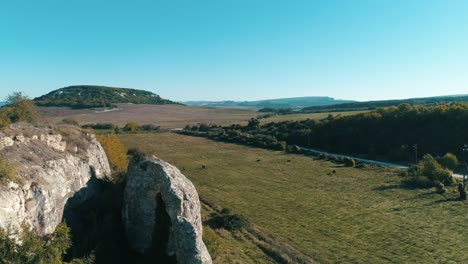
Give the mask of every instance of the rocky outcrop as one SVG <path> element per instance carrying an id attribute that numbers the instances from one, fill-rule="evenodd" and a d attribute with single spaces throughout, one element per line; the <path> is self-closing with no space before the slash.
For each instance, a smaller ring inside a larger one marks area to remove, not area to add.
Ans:
<path id="1" fill-rule="evenodd" d="M 192 183 L 175 167 L 155 157 L 149 158 L 140 157 L 132 160 L 129 164 L 127 182 L 124 193 L 123 220 L 127 238 L 131 246 L 135 251 L 146 254 L 153 254 L 157 251 L 161 251 L 170 256 L 175 256 L 178 263 L 212 263 L 211 258 L 202 240 L 202 224 L 200 212 L 200 201 L 196 190 Z"/>
<path id="2" fill-rule="evenodd" d="M 18 182 L 10 182 L 0 181 L 0 227 L 16 231 L 23 222 L 27 224 L 41 235 L 50 234 L 62 220 L 64 208 L 69 198 L 76 195 L 81 189 L 86 188 L 93 178 L 103 178 L 111 174 L 108 161 L 103 149 L 93 135 L 89 135 L 76 128 L 70 128 L 76 133 L 80 133 L 83 140 L 79 145 L 82 149 L 71 152 L 66 150 L 67 142 L 62 140 L 62 136 L 54 129 L 45 129 L 30 128 L 35 134 L 27 137 L 22 134 L 24 127 L 17 131 L 13 128 L 8 131 L 9 135 L 0 133 L 0 159 L 6 159 L 16 167 Z M 84 201 L 90 198 L 93 192 L 87 192 L 74 199 Z"/>

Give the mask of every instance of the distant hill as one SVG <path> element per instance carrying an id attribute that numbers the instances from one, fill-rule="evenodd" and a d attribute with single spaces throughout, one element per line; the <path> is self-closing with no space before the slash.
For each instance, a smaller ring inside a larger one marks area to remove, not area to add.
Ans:
<path id="1" fill-rule="evenodd" d="M 253 101 L 189 101 L 183 103 L 192 106 L 222 107 L 241 107 L 264 108 L 302 108 L 312 106 L 319 106 L 332 105 L 336 104 L 354 102 L 349 100 L 337 100 L 333 98 L 329 97 L 298 97 L 294 98 L 286 98 L 265 100 Z"/>
<path id="2" fill-rule="evenodd" d="M 356 102 L 337 104 L 330 105 L 324 106 L 312 106 L 303 108 L 303 112 L 317 112 L 340 111 L 363 110 L 371 110 L 376 108 L 383 107 L 396 106 L 403 103 L 407 103 L 411 105 L 421 105 L 428 106 L 440 104 L 447 104 L 453 102 L 468 102 L 468 95 L 449 95 L 447 96 L 426 97 L 422 98 L 414 98 L 394 100 L 366 101 L 367 102 Z"/>
<path id="3" fill-rule="evenodd" d="M 5 105 L 7 103 L 5 102 L 0 102 L 0 107 Z"/>
<path id="4" fill-rule="evenodd" d="M 177 104 L 174 102 L 162 98 L 158 95 L 148 91 L 133 89 L 101 86 L 85 85 L 80 85 L 78 86 L 70 86 L 55 90 L 45 95 L 35 98 L 34 101 L 38 106 L 65 106 L 75 108 L 87 108 L 110 107 L 115 103 L 153 104 Z"/>

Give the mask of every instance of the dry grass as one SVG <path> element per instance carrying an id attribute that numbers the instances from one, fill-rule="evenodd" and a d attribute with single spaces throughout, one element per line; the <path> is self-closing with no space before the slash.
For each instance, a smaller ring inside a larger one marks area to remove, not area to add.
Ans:
<path id="1" fill-rule="evenodd" d="M 4 159 L 0 159 L 0 181 L 11 181 L 16 182 L 17 180 L 16 170 L 14 165 L 9 161 Z"/>
<path id="2" fill-rule="evenodd" d="M 457 200 L 458 194 L 452 186 L 445 195 L 436 194 L 432 189 L 416 190 L 401 187 L 401 179 L 395 171 L 376 168 L 350 168 L 336 165 L 328 161 L 316 160 L 303 156 L 210 141 L 206 139 L 166 133 L 153 134 L 136 134 L 119 136 L 127 147 L 139 147 L 146 151 L 151 151 L 163 159 L 181 168 L 182 172 L 192 180 L 201 196 L 212 203 L 246 216 L 251 223 L 261 228 L 262 232 L 285 242 L 303 254 L 319 262 L 332 263 L 468 263 L 468 245 L 466 213 L 468 203 Z M 220 251 L 224 258 L 219 263 L 239 261 L 243 263 L 250 262 L 264 263 L 272 260 L 265 256 L 257 261 L 244 255 L 225 252 L 237 252 L 235 247 L 252 249 L 252 241 L 235 234 L 218 234 L 226 243 L 228 249 Z"/>
<path id="3" fill-rule="evenodd" d="M 327 118 L 330 114 L 334 116 L 335 117 L 339 115 L 344 116 L 357 114 L 365 112 L 369 112 L 367 111 L 347 111 L 345 112 L 337 112 L 315 113 L 306 113 L 286 115 L 279 115 L 266 118 L 260 120 L 262 125 L 263 124 L 272 122 L 291 121 L 299 121 L 308 119 L 317 120 L 321 120 Z"/>
<path id="4" fill-rule="evenodd" d="M 208 123 L 221 124 L 229 124 L 239 122 L 258 115 L 254 110 L 244 109 L 222 108 L 202 108 L 177 105 L 145 105 L 123 104 L 117 104 L 121 110 L 97 113 L 91 110 L 75 110 L 64 107 L 44 107 L 40 108 L 45 119 L 51 122 L 60 123 L 64 119 L 72 119 L 77 121 L 80 125 L 94 123 L 110 123 L 122 126 L 131 121 L 135 121 L 141 124 L 154 124 L 164 129 L 181 128 L 188 124 Z"/>

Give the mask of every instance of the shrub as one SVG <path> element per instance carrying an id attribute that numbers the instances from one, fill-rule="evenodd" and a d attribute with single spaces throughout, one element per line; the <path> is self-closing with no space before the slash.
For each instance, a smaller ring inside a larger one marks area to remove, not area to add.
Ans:
<path id="1" fill-rule="evenodd" d="M 319 155 L 319 159 L 326 160 L 328 159 L 328 154 L 326 153 L 322 153 Z"/>
<path id="2" fill-rule="evenodd" d="M 53 234 L 45 237 L 41 237 L 24 224 L 22 226 L 22 230 L 20 234 L 20 239 L 23 243 L 18 243 L 11 237 L 11 233 L 0 228 L 0 263 L 42 263 L 59 264 L 63 263 L 62 259 L 67 250 L 71 247 L 71 241 L 68 228 L 65 223 L 58 225 Z M 73 263 L 80 263 L 79 260 L 73 260 Z"/>
<path id="3" fill-rule="evenodd" d="M 153 131 L 158 131 L 160 130 L 160 126 L 157 126 L 153 124 L 145 124 L 141 126 L 141 130 L 146 131 L 155 132 Z"/>
<path id="4" fill-rule="evenodd" d="M 347 167 L 354 167 L 356 164 L 355 160 L 349 157 L 344 157 L 343 160 L 344 165 Z"/>
<path id="5" fill-rule="evenodd" d="M 31 100 L 21 92 L 16 92 L 11 94 L 7 97 L 7 101 L 6 114 L 12 123 L 23 121 L 26 122 L 36 122 L 39 116 L 39 112 L 36 106 L 32 100 Z"/>
<path id="6" fill-rule="evenodd" d="M 79 123 L 75 120 L 70 118 L 66 118 L 61 121 L 65 124 L 76 126 L 79 126 Z"/>
<path id="7" fill-rule="evenodd" d="M 96 135 L 97 140 L 99 141 L 107 155 L 110 164 L 112 168 L 115 172 L 121 172 L 126 171 L 128 165 L 127 152 L 124 145 L 123 145 L 115 134 L 108 134 L 106 135 Z"/>
<path id="8" fill-rule="evenodd" d="M 16 170 L 14 166 L 7 160 L 3 159 L 0 159 L 0 180 L 3 181 L 13 181 L 13 182 L 17 181 Z"/>
<path id="9" fill-rule="evenodd" d="M 81 127 L 84 128 L 90 128 L 95 129 L 108 130 L 115 129 L 116 127 L 116 126 L 110 123 L 97 123 L 95 124 L 86 124 Z"/>
<path id="10" fill-rule="evenodd" d="M 11 121 L 8 116 L 6 110 L 0 110 L 0 129 L 8 126 L 11 122 Z"/>
<path id="11" fill-rule="evenodd" d="M 123 131 L 128 132 L 136 132 L 140 131 L 140 125 L 136 122 L 129 122 L 123 127 Z"/>
<path id="12" fill-rule="evenodd" d="M 467 192 L 464 184 L 463 183 L 459 183 L 458 188 L 458 190 L 460 194 L 460 200 L 466 200 L 467 196 Z"/>
<path id="13" fill-rule="evenodd" d="M 440 182 L 445 185 L 450 184 L 453 182 L 452 172 L 447 169 L 442 167 L 430 154 L 426 154 L 418 164 L 411 166 L 408 170 L 408 175 L 411 177 L 419 177 L 423 176 L 427 178 L 432 186 L 433 186 Z M 420 187 L 425 187 L 424 185 Z"/>
<path id="14" fill-rule="evenodd" d="M 250 227 L 250 225 L 249 220 L 242 216 L 237 214 L 233 214 L 229 209 L 225 208 L 220 212 L 222 213 L 218 214 L 214 213 L 210 216 L 212 217 L 212 221 L 215 227 L 218 228 L 223 228 L 230 231 L 234 231 Z"/>
<path id="15" fill-rule="evenodd" d="M 439 162 L 442 166 L 451 170 L 455 170 L 457 168 L 458 164 L 458 160 L 456 156 L 454 154 L 450 153 L 446 153 L 445 155 L 438 160 Z"/>
<path id="16" fill-rule="evenodd" d="M 446 193 L 447 191 L 444 185 L 444 184 L 439 182 L 436 186 L 436 192 L 440 194 Z"/>

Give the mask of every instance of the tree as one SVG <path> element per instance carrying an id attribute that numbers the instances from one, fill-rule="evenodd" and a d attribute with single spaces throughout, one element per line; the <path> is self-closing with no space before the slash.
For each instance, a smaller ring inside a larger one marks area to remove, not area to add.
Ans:
<path id="1" fill-rule="evenodd" d="M 136 122 L 128 122 L 123 128 L 124 131 L 127 132 L 136 132 L 140 130 L 140 125 Z"/>
<path id="2" fill-rule="evenodd" d="M 439 162 L 442 166 L 451 170 L 455 170 L 457 168 L 458 164 L 458 160 L 456 156 L 454 154 L 450 153 L 446 153 L 445 155 L 438 160 Z"/>
<path id="3" fill-rule="evenodd" d="M 105 135 L 96 135 L 96 139 L 99 141 L 105 152 L 108 158 L 110 164 L 112 168 L 115 172 L 122 172 L 126 171 L 128 165 L 127 152 L 124 145 L 123 145 L 115 134 L 109 134 Z"/>
<path id="4" fill-rule="evenodd" d="M 349 157 L 344 157 L 343 160 L 344 165 L 347 167 L 354 167 L 356 163 L 355 164 L 355 160 Z"/>
<path id="5" fill-rule="evenodd" d="M 260 122 L 259 120 L 255 118 L 251 118 L 248 122 L 248 123 L 247 127 L 252 130 L 255 130 L 259 128 L 260 126 Z"/>
<path id="6" fill-rule="evenodd" d="M 28 122 L 36 122 L 39 116 L 39 112 L 36 106 L 32 100 L 21 92 L 15 92 L 7 96 L 6 100 L 7 106 L 5 110 L 6 115 L 10 120 L 11 124 L 12 123 L 23 121 Z"/>

